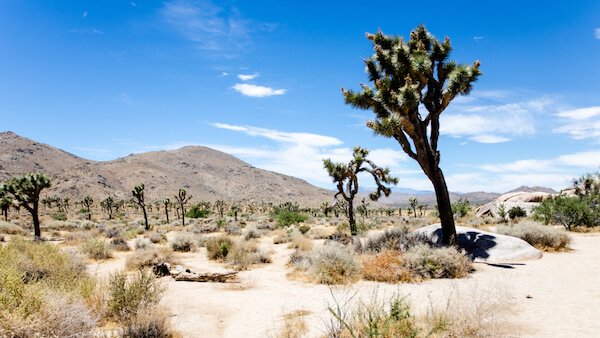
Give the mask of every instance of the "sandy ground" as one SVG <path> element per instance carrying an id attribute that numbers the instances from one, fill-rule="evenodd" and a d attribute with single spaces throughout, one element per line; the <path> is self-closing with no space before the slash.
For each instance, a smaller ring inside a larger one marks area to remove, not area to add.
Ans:
<path id="1" fill-rule="evenodd" d="M 173 325 L 186 337 L 275 337 L 277 330 L 281 327 L 283 315 L 299 309 L 309 313 L 305 318 L 310 327 L 307 337 L 318 337 L 324 333 L 325 324 L 329 319 L 327 307 L 335 298 L 342 301 L 356 294 L 353 299 L 370 299 L 375 293 L 380 297 L 388 297 L 395 293 L 407 296 L 417 313 L 432 303 L 442 303 L 452 291 L 467 300 L 477 292 L 485 297 L 487 292 L 496 294 L 500 289 L 514 304 L 506 318 L 517 331 L 510 336 L 545 337 L 600 337 L 600 287 L 600 235 L 573 234 L 573 251 L 566 253 L 547 253 L 540 260 L 500 266 L 476 264 L 476 271 L 468 278 L 457 280 L 433 280 L 418 284 L 404 284 L 394 285 L 362 281 L 347 287 L 330 287 L 288 280 L 286 264 L 291 250 L 287 249 L 285 244 L 273 246 L 273 263 L 265 265 L 240 273 L 241 283 L 235 284 L 176 282 L 167 277 L 162 279 L 166 289 L 162 303 L 171 311 Z M 193 253 L 180 255 L 183 264 L 197 270 L 221 270 L 222 265 L 206 260 L 205 248 Z M 124 267 L 124 256 L 120 255 L 115 259 L 90 268 L 100 276 Z M 267 245 L 270 239 L 265 237 L 263 244 Z"/>

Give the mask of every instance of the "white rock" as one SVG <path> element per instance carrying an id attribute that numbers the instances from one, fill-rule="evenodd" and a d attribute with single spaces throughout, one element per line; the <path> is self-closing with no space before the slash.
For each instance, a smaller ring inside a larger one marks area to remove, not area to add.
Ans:
<path id="1" fill-rule="evenodd" d="M 517 262 L 527 260 L 539 259 L 543 256 L 542 252 L 535 248 L 525 241 L 518 238 L 485 231 L 478 229 L 458 226 L 456 227 L 459 246 L 466 251 L 470 258 L 476 262 Z M 441 228 L 439 223 L 417 229 L 415 232 L 423 234 L 435 241 L 439 240 L 441 236 Z"/>

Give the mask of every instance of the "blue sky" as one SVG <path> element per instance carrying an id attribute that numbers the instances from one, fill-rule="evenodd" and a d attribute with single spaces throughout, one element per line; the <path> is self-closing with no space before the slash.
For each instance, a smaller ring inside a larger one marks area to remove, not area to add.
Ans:
<path id="1" fill-rule="evenodd" d="M 456 99 L 442 116 L 441 164 L 451 191 L 505 191 L 523 184 L 565 188 L 571 178 L 600 168 L 600 4 L 596 1 L 546 1 L 542 7 L 538 2 L 510 1 L 495 2 L 439 1 L 424 9 L 419 1 L 381 1 L 367 8 L 364 1 L 309 1 L 297 2 L 251 1 L 33 1 L 5 0 L 0 3 L 0 130 L 9 130 L 93 160 L 107 160 L 147 150 L 173 149 L 189 144 L 209 146 L 232 154 L 256 166 L 302 178 L 322 187 L 332 187 L 322 167 L 321 158 L 349 161 L 352 146 L 359 145 L 371 149 L 374 162 L 389 167 L 400 180 L 399 186 L 420 189 L 432 188 L 426 178 L 393 140 L 376 137 L 363 124 L 373 113 L 353 109 L 343 103 L 340 87 L 356 89 L 367 80 L 361 60 L 373 52 L 363 34 L 381 29 L 388 34 L 406 35 L 421 22 L 438 38 L 451 37 L 454 49 L 452 58 L 464 64 L 480 60 L 483 74 L 471 95 Z"/>

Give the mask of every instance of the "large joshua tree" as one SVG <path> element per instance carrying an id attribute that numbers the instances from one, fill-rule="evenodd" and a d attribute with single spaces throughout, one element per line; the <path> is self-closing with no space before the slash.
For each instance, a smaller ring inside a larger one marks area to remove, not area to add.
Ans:
<path id="1" fill-rule="evenodd" d="M 13 196 L 13 198 L 31 214 L 33 222 L 35 240 L 41 239 L 41 232 L 39 218 L 39 210 L 40 194 L 43 189 L 50 187 L 51 183 L 47 175 L 40 173 L 32 173 L 13 177 L 1 188 Z"/>
<path id="2" fill-rule="evenodd" d="M 150 229 L 147 214 L 144 194 L 145 186 L 144 184 L 139 184 L 134 187 L 132 191 L 132 194 L 134 198 L 134 202 L 140 206 L 143 212 L 145 228 L 146 231 Z"/>
<path id="3" fill-rule="evenodd" d="M 448 59 L 451 51 L 450 39 L 446 37 L 443 42 L 439 41 L 421 25 L 412 31 L 409 40 L 405 41 L 402 37 L 385 35 L 381 32 L 366 35 L 373 45 L 375 54 L 364 61 L 368 75 L 373 87 L 363 84 L 360 92 L 342 89 L 346 103 L 361 109 L 371 109 L 375 114 L 375 119 L 366 123 L 376 134 L 395 139 L 407 155 L 418 162 L 423 171 L 432 183 L 435 191 L 442 229 L 442 242 L 447 245 L 456 244 L 456 231 L 447 187 L 443 173 L 439 165 L 441 160 L 438 144 L 441 114 L 456 96 L 468 94 L 480 74 L 479 62 L 475 61 L 472 65 L 459 64 Z"/>
<path id="4" fill-rule="evenodd" d="M 397 184 L 398 179 L 389 175 L 389 169 L 379 167 L 367 158 L 368 150 L 359 147 L 355 147 L 353 153 L 353 159 L 348 163 L 335 163 L 328 159 L 323 160 L 325 168 L 335 184 L 338 191 L 335 195 L 336 200 L 340 195 L 347 204 L 346 212 L 349 220 L 350 229 L 353 236 L 357 234 L 357 230 L 354 212 L 354 199 L 359 190 L 358 179 L 358 174 L 363 173 L 371 174 L 378 188 L 368 196 L 374 201 L 378 200 L 382 193 L 387 197 L 391 193 L 391 189 L 385 186 L 384 183 L 389 184 Z"/>

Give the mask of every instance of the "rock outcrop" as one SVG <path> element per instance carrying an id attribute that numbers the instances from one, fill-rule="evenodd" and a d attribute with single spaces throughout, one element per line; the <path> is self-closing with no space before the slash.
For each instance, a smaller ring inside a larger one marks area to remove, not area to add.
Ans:
<path id="1" fill-rule="evenodd" d="M 502 195 L 495 200 L 477 208 L 475 212 L 477 217 L 499 217 L 499 210 L 502 204 L 507 213 L 512 207 L 520 207 L 526 211 L 528 215 L 531 214 L 533 208 L 545 199 L 554 196 L 547 192 L 513 192 Z"/>

